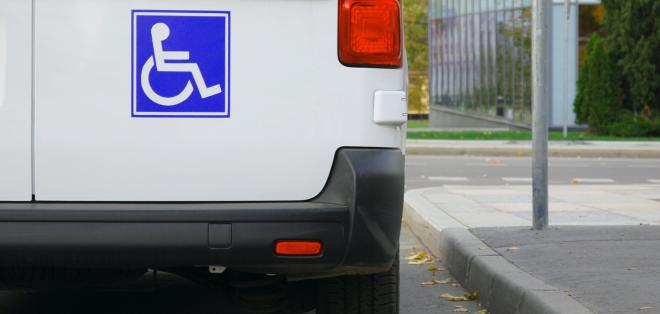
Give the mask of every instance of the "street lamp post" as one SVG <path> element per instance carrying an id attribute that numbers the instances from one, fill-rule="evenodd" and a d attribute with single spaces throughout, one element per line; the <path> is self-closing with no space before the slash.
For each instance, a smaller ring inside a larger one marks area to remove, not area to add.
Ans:
<path id="1" fill-rule="evenodd" d="M 546 228 L 549 222 L 548 215 L 548 123 L 549 109 L 551 102 L 551 84 L 552 80 L 551 73 L 551 40 L 552 6 L 553 0 L 532 0 L 532 7 L 532 86 L 533 101 L 532 105 L 533 115 L 532 121 L 533 135 L 532 145 L 533 149 L 533 225 L 534 229 L 539 230 Z"/>

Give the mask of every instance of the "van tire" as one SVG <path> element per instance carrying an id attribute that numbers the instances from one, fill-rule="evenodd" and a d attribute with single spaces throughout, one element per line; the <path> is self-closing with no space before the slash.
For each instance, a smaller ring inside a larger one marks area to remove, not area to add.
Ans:
<path id="1" fill-rule="evenodd" d="M 398 255 L 392 267 L 388 272 L 369 275 L 344 276 L 335 278 L 326 279 L 319 281 L 318 297 L 317 302 L 317 314 L 399 314 L 399 260 Z"/>

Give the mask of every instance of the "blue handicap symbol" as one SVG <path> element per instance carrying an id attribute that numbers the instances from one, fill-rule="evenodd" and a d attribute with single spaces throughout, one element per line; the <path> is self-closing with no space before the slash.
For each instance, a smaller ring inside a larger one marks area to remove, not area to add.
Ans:
<path id="1" fill-rule="evenodd" d="M 230 117 L 229 94 L 229 33 L 230 17 L 229 12 L 189 11 L 143 11 L 137 10 L 133 12 L 132 32 L 133 82 L 132 117 Z"/>

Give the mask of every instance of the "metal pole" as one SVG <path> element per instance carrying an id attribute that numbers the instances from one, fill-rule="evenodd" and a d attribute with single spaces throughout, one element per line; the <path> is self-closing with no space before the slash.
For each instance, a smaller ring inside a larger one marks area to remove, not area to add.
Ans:
<path id="1" fill-rule="evenodd" d="M 549 108 L 551 101 L 551 47 L 552 0 L 532 0 L 532 7 L 533 30 L 532 57 L 533 107 L 533 119 L 532 123 L 533 133 L 533 172 L 533 229 L 540 230 L 546 228 L 549 222 L 548 215 L 548 124 Z"/>
<path id="2" fill-rule="evenodd" d="M 563 71 L 564 73 L 563 88 L 563 137 L 565 140 L 568 136 L 568 123 L 569 97 L 568 93 L 569 75 L 569 65 L 568 67 L 570 53 L 569 52 L 569 37 L 570 27 L 571 5 L 572 0 L 565 0 L 564 4 L 565 6 L 565 14 L 566 14 L 564 34 L 564 60 Z"/>

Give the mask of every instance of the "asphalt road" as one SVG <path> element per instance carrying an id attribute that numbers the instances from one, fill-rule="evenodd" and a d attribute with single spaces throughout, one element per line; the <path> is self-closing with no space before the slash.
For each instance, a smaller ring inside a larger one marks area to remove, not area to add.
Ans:
<path id="1" fill-rule="evenodd" d="M 462 156 L 407 156 L 406 165 L 406 188 L 410 189 L 444 185 L 490 185 L 531 184 L 531 159 L 527 158 L 472 157 Z M 552 158 L 549 163 L 549 184 L 576 184 L 660 184 L 660 160 L 648 159 L 595 159 L 573 158 Z"/>
<path id="2" fill-rule="evenodd" d="M 22 292 L 10 291 L 0 292 L 0 314 L 113 314 L 190 314 L 188 313 L 201 314 L 237 313 L 236 307 L 229 296 L 223 293 L 207 289 L 173 275 L 159 273 L 155 282 L 147 278 L 128 287 L 122 287 L 111 290 L 87 290 L 36 292 Z M 455 284 L 440 284 L 432 286 L 421 286 L 422 282 L 432 280 L 431 272 L 427 271 L 428 265 L 410 265 L 404 258 L 414 250 L 426 250 L 405 225 L 401 237 L 401 314 L 456 313 L 457 306 L 468 308 L 467 313 L 473 313 L 480 308 L 475 302 L 450 302 L 438 297 L 445 292 L 458 295 L 465 294 L 464 290 Z M 443 280 L 449 277 L 446 272 L 440 271 L 437 275 L 438 279 Z M 442 268 L 441 263 L 437 262 L 437 267 Z"/>

